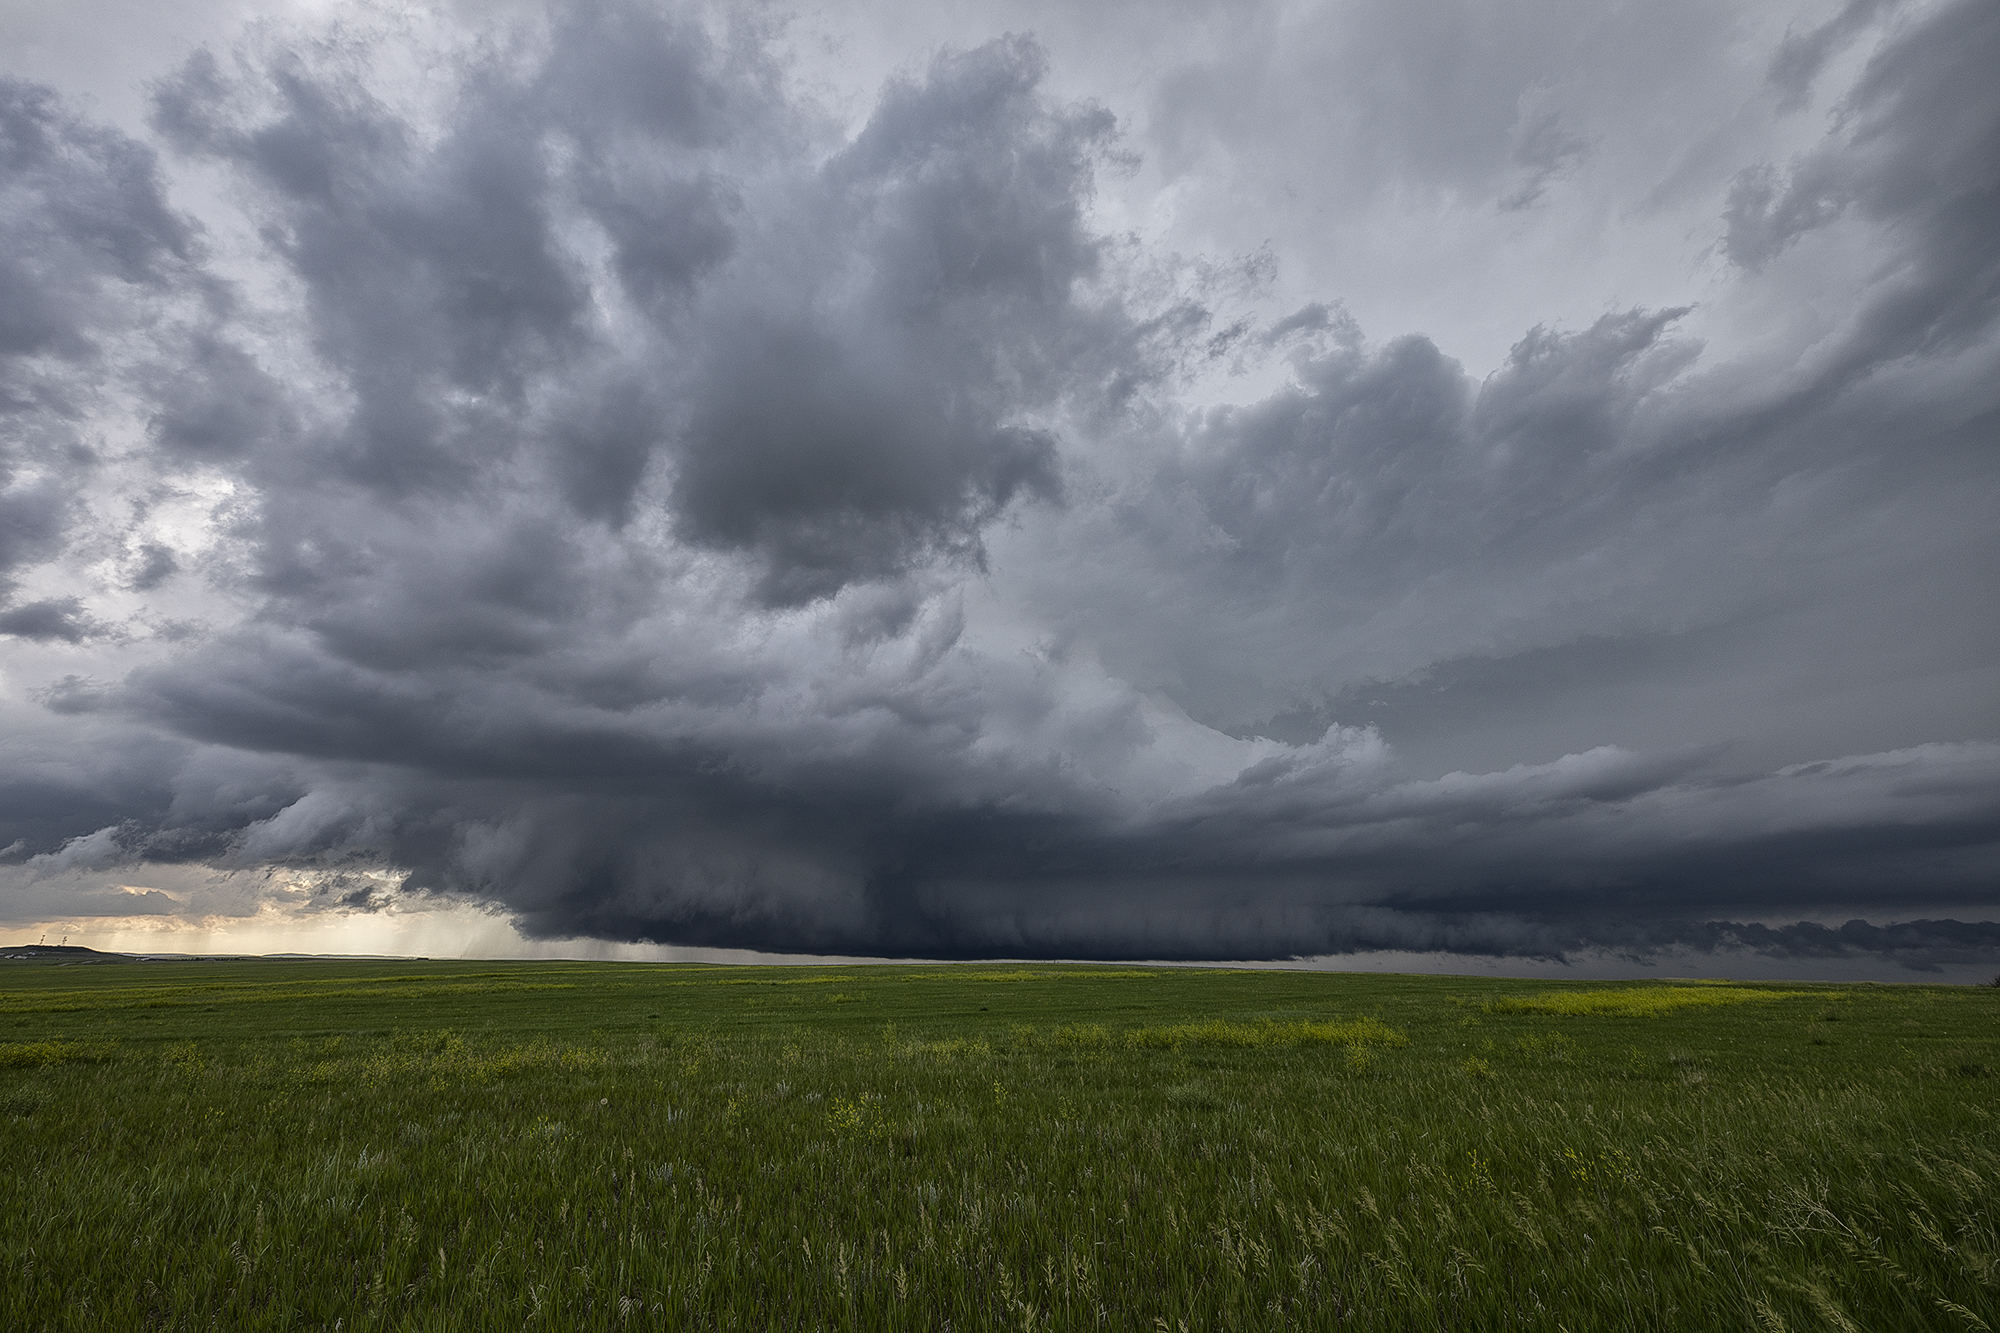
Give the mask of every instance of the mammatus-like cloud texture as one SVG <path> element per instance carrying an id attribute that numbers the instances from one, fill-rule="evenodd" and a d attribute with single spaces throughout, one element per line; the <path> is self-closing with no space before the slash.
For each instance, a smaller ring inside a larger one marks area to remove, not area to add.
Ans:
<path id="1" fill-rule="evenodd" d="M 1860 4 L 1786 30 L 1749 97 L 1797 151 L 1683 168 L 1629 204 L 1710 218 L 1703 287 L 1679 305 L 1611 305 L 1576 327 L 1529 318 L 1505 359 L 1477 374 L 1423 332 L 1371 337 L 1333 291 L 1293 302 L 1271 251 L 1196 255 L 1109 219 L 1151 149 L 1200 180 L 1194 132 L 1236 56 L 1167 79 L 1145 129 L 1055 88 L 1050 52 L 1026 36 L 951 47 L 894 74 L 850 124 L 809 93 L 777 25 L 720 25 L 669 6 L 592 2 L 488 31 L 265 27 L 159 74 L 145 127 L 112 128 L 48 86 L 0 82 L 0 648 L 6 672 L 0 826 L 13 919 L 176 912 L 184 897 L 130 887 L 153 867 L 289 877 L 294 910 L 351 911 L 427 895 L 491 905 L 530 935 L 871 955 L 1247 958 L 1382 949 L 1532 956 L 1728 949 L 1938 965 L 1992 957 L 2000 895 L 2000 503 L 2000 8 L 1967 0 L 1909 10 Z M 1618 121 L 1527 70 L 1509 134 L 1460 141 L 1411 119 L 1364 152 L 1345 129 L 1325 169 L 1490 227 L 1528 228 L 1614 165 Z"/>

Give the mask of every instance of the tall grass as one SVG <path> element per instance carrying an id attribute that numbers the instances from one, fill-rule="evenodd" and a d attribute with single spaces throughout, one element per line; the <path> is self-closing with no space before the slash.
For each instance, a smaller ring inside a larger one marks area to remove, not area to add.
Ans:
<path id="1" fill-rule="evenodd" d="M 0 1325 L 10 1328 L 1093 1329 L 1990 1329 L 2000 1322 L 2000 1049 L 1992 991 L 1816 988 L 1725 1006 L 1505 1010 L 1520 986 L 1402 979 L 1147 973 L 1147 983 L 1078 970 L 1019 980 L 979 969 L 848 974 L 838 986 L 783 987 L 798 974 L 522 967 L 509 976 L 569 986 L 440 1012 L 424 997 L 391 1006 L 379 979 L 328 964 L 310 998 L 143 1015 L 108 980 L 66 981 L 65 1030 L 21 1033 L 20 1047 L 95 1041 L 100 1060 L 21 1063 L 0 1070 L 0 1125 L 11 1169 L 0 1184 Z M 29 994 L 7 973 L 0 1009 Z"/>

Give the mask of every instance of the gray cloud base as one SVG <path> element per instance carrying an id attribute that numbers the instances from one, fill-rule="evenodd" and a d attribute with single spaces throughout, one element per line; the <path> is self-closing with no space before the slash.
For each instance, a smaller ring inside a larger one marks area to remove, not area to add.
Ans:
<path id="1" fill-rule="evenodd" d="M 1049 94 L 1042 50 L 1018 37 L 944 55 L 893 82 L 851 136 L 793 97 L 766 38 L 632 5 L 598 4 L 437 57 L 422 97 L 389 75 L 391 45 L 281 37 L 192 59 L 154 86 L 154 128 L 181 160 L 221 174 L 260 237 L 259 278 L 220 278 L 201 225 L 169 208 L 155 152 L 18 83 L 0 93 L 8 201 L 1 306 L 0 634 L 43 656 L 32 708 L 15 710 L 0 845 L 28 877 L 137 862 L 398 868 L 405 890 L 490 901 L 534 934 L 853 954 L 1255 958 L 1380 949 L 1519 955 L 1738 948 L 1797 958 L 1879 956 L 1915 968 L 1992 956 L 2000 883 L 2000 750 L 1991 601 L 2000 393 L 2000 93 L 2000 22 L 1991 6 L 1961 2 L 1888 29 L 1810 153 L 1739 174 L 1717 214 L 1734 282 L 1783 282 L 1837 234 L 1883 254 L 1831 331 L 1779 359 L 1708 360 L 1677 309 L 1613 311 L 1574 333 L 1537 326 L 1481 381 L 1419 334 L 1373 344 L 1335 302 L 1233 323 L 1220 273 L 1096 229 L 1093 192 L 1125 148 L 1109 112 Z M 1591 150 L 1557 111 L 1525 109 L 1507 170 L 1473 170 L 1446 136 L 1429 167 L 1524 211 Z M 1770 87 L 1789 106 L 1881 15 L 1860 3 L 1775 52 Z M 1289 381 L 1245 405 L 1193 407 L 1189 385 L 1221 356 L 1288 358 Z M 206 494 L 201 536 L 144 526 L 147 513 Z M 1182 87 L 1171 124 L 1185 132 L 1202 100 Z M 193 620 L 149 608 L 198 597 Z"/>

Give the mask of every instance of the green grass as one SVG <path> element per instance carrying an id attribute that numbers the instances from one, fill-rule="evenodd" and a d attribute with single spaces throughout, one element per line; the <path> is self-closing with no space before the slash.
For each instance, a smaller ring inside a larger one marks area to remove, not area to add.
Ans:
<path id="1" fill-rule="evenodd" d="M 1537 1013 L 1541 1014 L 1651 1016 L 1692 1008 L 1702 1008 L 1805 997 L 1809 992 L 1735 986 L 1680 985 L 1642 985 L 1605 989 L 1551 991 L 1530 996 L 1505 996 L 1489 1001 L 1484 1007 L 1488 1013 Z"/>
<path id="2" fill-rule="evenodd" d="M 1295 973 L 1071 968 L 732 969 L 633 965 L 244 961 L 0 970 L 0 1327 L 26 1329 L 1265 1329 L 2000 1329 L 2000 990 L 1949 987 L 1591 985 Z"/>

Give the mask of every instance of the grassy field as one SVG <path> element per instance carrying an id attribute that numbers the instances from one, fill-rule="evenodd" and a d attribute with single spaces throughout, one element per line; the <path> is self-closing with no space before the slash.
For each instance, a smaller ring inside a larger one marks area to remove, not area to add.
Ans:
<path id="1" fill-rule="evenodd" d="M 2000 990 L 1941 987 L 1574 984 L 1330 974 L 1036 966 L 737 969 L 639 965 L 250 961 L 69 967 L 0 964 L 1 1326 L 11 1329 L 1511 1329 L 1990 1329 L 2000 1321 Z"/>

